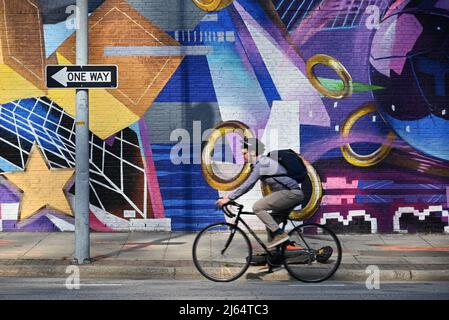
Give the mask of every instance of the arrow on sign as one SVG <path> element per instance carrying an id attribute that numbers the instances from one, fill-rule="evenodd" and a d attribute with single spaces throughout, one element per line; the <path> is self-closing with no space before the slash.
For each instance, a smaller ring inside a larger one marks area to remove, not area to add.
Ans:
<path id="1" fill-rule="evenodd" d="M 103 83 L 101 82 L 107 83 L 111 81 L 112 73 L 108 71 L 68 71 L 67 66 L 53 75 L 52 74 L 52 78 L 61 84 L 66 87 L 69 82 L 74 83 L 89 83 L 93 82 L 98 83 Z"/>
<path id="2" fill-rule="evenodd" d="M 58 72 L 52 76 L 53 79 L 60 83 L 65 87 L 67 87 L 67 67 L 65 67 Z"/>

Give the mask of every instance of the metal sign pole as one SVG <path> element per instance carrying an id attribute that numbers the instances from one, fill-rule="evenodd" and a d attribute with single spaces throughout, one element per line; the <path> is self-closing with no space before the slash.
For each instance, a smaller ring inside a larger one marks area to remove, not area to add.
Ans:
<path id="1" fill-rule="evenodd" d="M 76 89 L 76 151 L 75 204 L 75 262 L 79 264 L 89 263 L 90 259 L 89 208 L 89 193 L 90 189 L 89 184 L 89 93 L 87 89 Z M 88 65 L 88 0 L 77 0 L 77 21 L 76 44 L 76 65 Z"/>

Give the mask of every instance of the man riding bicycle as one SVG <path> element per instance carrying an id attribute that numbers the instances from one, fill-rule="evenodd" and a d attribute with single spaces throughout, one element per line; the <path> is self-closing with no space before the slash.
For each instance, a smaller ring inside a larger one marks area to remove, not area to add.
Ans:
<path id="1" fill-rule="evenodd" d="M 287 175 L 287 170 L 275 160 L 267 156 L 263 155 L 265 148 L 264 144 L 255 138 L 246 139 L 244 138 L 242 152 L 245 162 L 252 164 L 252 172 L 245 182 L 226 197 L 217 200 L 216 205 L 223 206 L 229 202 L 238 198 L 252 189 L 252 188 L 260 178 L 270 187 L 272 193 L 256 202 L 253 207 L 253 211 L 272 233 L 272 239 L 267 248 L 273 248 L 289 239 L 288 234 L 279 228 L 279 224 L 272 216 L 269 212 L 277 213 L 283 212 L 300 204 L 304 198 L 304 194 L 300 188 L 297 181 Z"/>

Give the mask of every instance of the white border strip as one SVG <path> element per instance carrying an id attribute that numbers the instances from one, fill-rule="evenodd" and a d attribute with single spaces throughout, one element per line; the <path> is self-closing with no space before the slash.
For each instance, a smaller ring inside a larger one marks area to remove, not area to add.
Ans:
<path id="1" fill-rule="evenodd" d="M 442 204 L 439 206 L 430 206 L 422 212 L 421 212 L 413 207 L 400 207 L 395 213 L 393 220 L 393 227 L 395 232 L 408 233 L 408 230 L 401 230 L 399 221 L 402 216 L 402 214 L 407 213 L 413 213 L 413 215 L 418 217 L 420 221 L 425 221 L 427 216 L 430 216 L 430 212 L 437 212 L 442 211 L 442 217 L 446 216 L 449 220 L 449 213 L 448 210 L 443 210 Z M 444 232 L 449 234 L 449 222 L 448 220 L 448 226 L 444 226 Z"/>
<path id="2" fill-rule="evenodd" d="M 365 210 L 350 210 L 346 219 L 341 214 L 340 212 L 336 212 L 324 213 L 322 218 L 320 219 L 320 223 L 324 225 L 326 224 L 328 218 L 329 219 L 338 219 L 338 221 L 344 223 L 342 224 L 349 227 L 349 223 L 353 220 L 353 217 L 356 217 L 363 216 L 365 222 L 370 222 L 371 224 L 371 233 L 377 233 L 377 219 L 370 216 L 372 215 L 368 214 L 367 214 Z"/>

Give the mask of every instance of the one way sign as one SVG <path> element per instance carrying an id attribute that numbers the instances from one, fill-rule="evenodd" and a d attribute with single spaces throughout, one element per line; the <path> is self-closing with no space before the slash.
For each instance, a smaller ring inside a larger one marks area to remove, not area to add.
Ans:
<path id="1" fill-rule="evenodd" d="M 115 65 L 88 65 L 84 66 L 72 65 L 46 65 L 46 83 L 48 88 L 76 88 L 80 89 L 99 88 L 118 88 L 118 67 Z"/>

